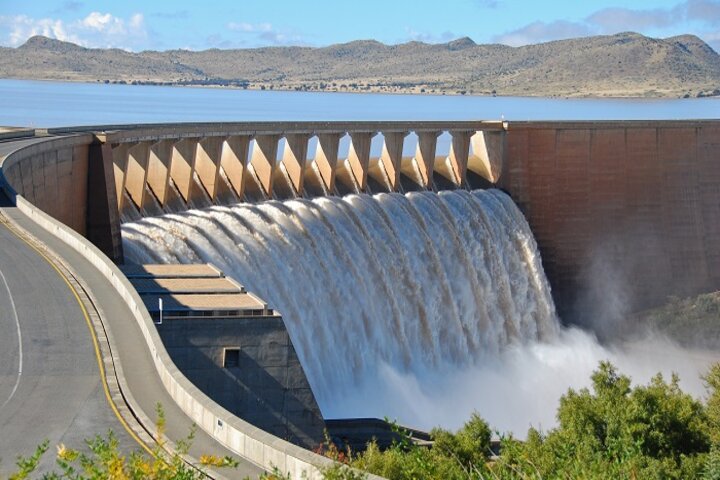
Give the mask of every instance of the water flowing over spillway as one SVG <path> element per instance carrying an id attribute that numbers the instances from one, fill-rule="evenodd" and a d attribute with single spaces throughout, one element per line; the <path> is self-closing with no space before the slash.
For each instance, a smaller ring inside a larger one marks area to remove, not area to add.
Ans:
<path id="1" fill-rule="evenodd" d="M 421 384 L 425 377 L 474 366 L 496 356 L 507 346 L 556 338 L 559 328 L 554 307 L 533 236 L 524 218 L 510 198 L 499 190 L 386 194 L 277 201 L 212 208 L 146 219 L 122 225 L 126 261 L 137 263 L 212 263 L 281 312 L 301 361 L 323 412 L 336 411 L 332 403 L 351 394 L 358 385 L 380 381 L 379 371 L 388 366 L 401 375 L 412 375 Z"/>

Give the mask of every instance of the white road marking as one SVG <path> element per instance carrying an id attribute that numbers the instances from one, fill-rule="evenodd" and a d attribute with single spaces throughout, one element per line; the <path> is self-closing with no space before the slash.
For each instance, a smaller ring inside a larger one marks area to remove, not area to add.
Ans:
<path id="1" fill-rule="evenodd" d="M 22 334 L 21 332 L 19 320 L 14 300 L 4 273 L 0 269 L 0 278 L 3 282 L 8 295 L 14 316 L 17 334 L 18 337 L 19 353 L 18 372 L 15 384 L 10 394 L 10 395 L 0 407 L 0 410 L 8 404 L 15 394 L 18 388 L 22 374 L 23 362 Z"/>

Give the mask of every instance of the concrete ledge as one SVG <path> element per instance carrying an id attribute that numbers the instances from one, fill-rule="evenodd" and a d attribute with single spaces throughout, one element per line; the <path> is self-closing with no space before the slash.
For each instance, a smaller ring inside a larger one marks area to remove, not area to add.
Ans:
<path id="1" fill-rule="evenodd" d="M 151 139 L 240 135 L 245 134 L 286 133 L 343 133 L 348 131 L 357 132 L 372 132 L 383 131 L 388 132 L 454 130 L 504 130 L 504 124 L 500 121 L 340 121 L 324 122 L 302 121 L 286 121 L 199 123 L 100 125 L 54 128 L 44 130 L 49 135 L 63 135 L 82 132 L 100 132 L 106 135 L 109 142 L 120 142 L 141 141 Z"/>
<path id="2" fill-rule="evenodd" d="M 517 130 L 538 129 L 564 129 L 568 130 L 583 129 L 595 129 L 600 128 L 604 129 L 621 128 L 682 128 L 708 126 L 720 126 L 720 120 L 713 120 L 703 119 L 701 120 L 599 120 L 577 121 L 509 121 L 505 122 L 505 129 L 509 131 Z"/>
<path id="3" fill-rule="evenodd" d="M 0 141 L 12 140 L 17 139 L 26 138 L 30 138 L 35 136 L 35 129 L 19 128 L 8 128 L 0 131 Z"/>

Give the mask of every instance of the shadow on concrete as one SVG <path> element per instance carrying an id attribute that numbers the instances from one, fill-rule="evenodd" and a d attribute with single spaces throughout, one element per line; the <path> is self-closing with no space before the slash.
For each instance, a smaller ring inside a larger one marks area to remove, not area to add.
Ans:
<path id="1" fill-rule="evenodd" d="M 14 196 L 14 194 L 12 199 L 8 198 L 7 194 L 1 187 L 0 189 L 0 208 L 6 208 L 15 207 L 16 205 Z"/>
<path id="2" fill-rule="evenodd" d="M 202 345 L 193 344 L 198 339 L 184 332 L 182 328 L 173 328 L 171 324 L 188 321 L 177 320 L 163 323 L 158 330 L 171 358 L 178 368 L 194 385 L 228 411 L 260 429 L 305 448 L 313 449 L 322 442 L 325 425 L 313 394 L 293 347 L 289 342 L 264 341 L 256 345 L 248 345 L 240 339 L 227 340 L 228 330 L 210 327 L 203 329 L 203 338 L 214 337 L 214 346 L 201 341 Z M 223 367 L 223 347 L 220 343 L 240 346 L 237 366 Z"/>

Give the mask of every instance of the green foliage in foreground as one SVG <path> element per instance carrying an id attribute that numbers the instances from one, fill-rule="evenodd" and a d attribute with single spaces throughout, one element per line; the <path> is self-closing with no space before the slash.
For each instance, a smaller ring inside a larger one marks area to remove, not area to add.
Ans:
<path id="1" fill-rule="evenodd" d="M 419 447 L 407 441 L 398 443 L 386 451 L 380 451 L 375 444 L 370 444 L 366 452 L 350 457 L 349 464 L 358 469 L 398 480 L 443 479 L 720 479 L 720 365 L 713 366 L 706 377 L 709 397 L 706 403 L 701 403 L 680 390 L 676 375 L 667 381 L 659 374 L 646 385 L 633 387 L 628 377 L 621 374 L 609 363 L 603 362 L 593 374 L 591 389 L 569 390 L 561 399 L 557 413 L 558 427 L 545 433 L 531 428 L 524 443 L 507 436 L 501 439 L 501 454 L 494 457 L 490 449 L 490 428 L 480 417 L 475 414 L 456 434 L 438 428 L 431 433 L 436 443 L 430 448 Z"/>
<path id="2" fill-rule="evenodd" d="M 86 441 L 86 451 L 71 449 L 62 444 L 58 445 L 55 460 L 56 467 L 54 471 L 42 474 L 43 480 L 137 480 L 197 480 L 207 478 L 203 471 L 204 467 L 234 467 L 238 464 L 236 460 L 228 457 L 222 458 L 210 455 L 202 455 L 198 465 L 191 465 L 183 458 L 188 452 L 194 437 L 194 427 L 186 438 L 177 442 L 175 453 L 170 454 L 166 452 L 165 425 L 165 417 L 162 407 L 158 404 L 156 408 L 158 419 L 156 423 L 158 440 L 149 456 L 139 451 L 126 455 L 121 452 L 117 439 L 111 431 L 105 437 L 99 436 Z M 18 469 L 8 480 L 22 480 L 33 478 L 41 459 L 49 448 L 49 441 L 44 441 L 30 457 L 19 457 L 16 463 Z"/>
<path id="3" fill-rule="evenodd" d="M 340 452 L 331 442 L 324 451 L 327 456 L 337 461 L 336 465 L 322 471 L 326 480 L 361 480 L 370 472 L 393 480 L 454 479 L 492 480 L 595 479 L 693 479 L 720 480 L 720 364 L 713 365 L 705 378 L 708 389 L 707 401 L 703 403 L 680 390 L 676 375 L 668 381 L 658 374 L 647 385 L 635 386 L 610 363 L 603 362 L 593 374 L 591 389 L 570 390 L 561 398 L 557 413 L 558 427 L 547 432 L 530 429 L 525 442 L 508 437 L 502 437 L 500 454 L 495 456 L 491 450 L 491 431 L 487 423 L 475 413 L 457 433 L 435 428 L 431 433 L 435 444 L 431 447 L 417 446 L 406 437 L 383 452 L 372 442 L 364 453 Z M 47 475 L 48 479 L 161 479 L 174 480 L 203 478 L 201 471 L 185 463 L 179 455 L 168 456 L 159 445 L 151 458 L 136 453 L 126 457 L 119 453 L 117 442 L 111 434 L 106 438 L 99 437 L 87 443 L 90 453 L 84 453 L 59 446 L 56 459 L 58 472 Z M 32 457 L 18 459 L 18 472 L 10 479 L 19 480 L 31 477 L 48 445 L 45 441 Z M 210 466 L 232 466 L 232 460 L 203 456 L 200 463 Z M 288 475 L 277 470 L 262 477 L 265 479 L 288 479 Z M 186 452 L 193 434 L 179 445 Z M 158 429 L 162 435 L 164 420 L 160 409 Z"/>

